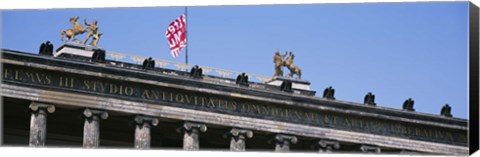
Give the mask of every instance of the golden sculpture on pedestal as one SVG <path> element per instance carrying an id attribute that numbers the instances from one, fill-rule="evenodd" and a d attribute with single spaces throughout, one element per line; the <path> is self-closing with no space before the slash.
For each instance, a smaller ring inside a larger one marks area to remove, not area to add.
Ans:
<path id="1" fill-rule="evenodd" d="M 288 53 L 289 55 L 286 60 L 285 57 L 287 54 L 287 52 L 284 53 L 286 54 L 280 55 L 278 50 L 277 50 L 274 55 L 275 71 L 274 76 L 278 76 L 282 77 L 283 75 L 283 66 L 287 67 L 290 71 L 290 73 L 286 76 L 291 77 L 293 77 L 293 75 L 296 75 L 296 78 L 299 79 L 301 78 L 301 69 L 297 66 L 293 64 L 294 55 L 293 52 Z"/>
<path id="2" fill-rule="evenodd" d="M 86 32 L 88 29 L 88 33 L 86 37 L 83 41 L 83 44 L 86 44 L 90 37 L 92 37 L 92 41 L 88 44 L 92 46 L 97 46 L 99 40 L 102 33 L 98 31 L 99 28 L 97 24 L 98 24 L 97 20 L 94 20 L 91 24 L 87 23 L 86 19 L 84 19 L 84 22 L 87 27 L 87 29 L 84 28 L 78 21 L 79 18 L 80 17 L 76 16 L 69 19 L 70 23 L 72 24 L 73 28 L 66 30 L 62 30 L 61 33 L 61 40 L 64 41 L 64 37 L 66 37 L 67 38 L 65 42 L 72 41 L 77 41 L 80 45 L 81 41 L 78 39 L 74 37 L 77 35 L 82 34 Z"/>
<path id="3" fill-rule="evenodd" d="M 275 70 L 274 76 L 283 76 L 283 66 L 282 68 L 284 60 L 284 59 L 287 54 L 286 52 L 284 55 L 280 55 L 278 49 L 275 53 L 274 58 Z"/>
<path id="4" fill-rule="evenodd" d="M 84 22 L 86 26 L 88 26 L 89 31 L 84 41 L 83 40 L 83 44 L 87 44 L 86 43 L 91 36 L 92 38 L 92 40 L 89 45 L 96 46 L 97 46 L 99 39 L 102 34 L 98 31 L 99 27 L 96 25 L 98 24 L 97 20 L 94 20 L 92 24 L 88 24 L 85 18 L 84 21 Z"/>
<path id="5" fill-rule="evenodd" d="M 75 38 L 75 36 L 79 34 L 83 34 L 86 31 L 80 23 L 78 22 L 77 21 L 79 17 L 77 16 L 70 18 L 69 20 L 73 27 L 73 28 L 66 30 L 62 30 L 61 33 L 61 40 L 64 41 L 64 37 L 68 38 L 66 40 L 67 43 L 69 40 L 74 41 L 78 41 L 79 44 L 80 42 L 80 40 Z"/>
<path id="6" fill-rule="evenodd" d="M 287 75 L 290 77 L 293 77 L 294 73 L 296 75 L 297 79 L 300 79 L 301 77 L 301 69 L 297 66 L 293 64 L 294 55 L 293 52 L 290 52 L 288 57 L 287 58 L 284 62 L 284 66 L 286 66 L 290 71 L 291 72 Z"/>

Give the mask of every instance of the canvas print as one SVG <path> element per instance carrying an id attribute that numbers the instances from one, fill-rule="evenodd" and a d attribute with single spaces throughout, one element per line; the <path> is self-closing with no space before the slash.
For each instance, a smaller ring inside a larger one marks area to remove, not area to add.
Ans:
<path id="1" fill-rule="evenodd" d="M 1 43 L 2 61 L 3 145 L 23 147 L 115 148 L 124 149 L 193 150 L 274 152 L 411 154 L 468 155 L 468 74 L 469 2 L 428 2 L 424 3 L 380 3 L 214 6 L 118 8 L 23 10 L 2 10 Z"/>

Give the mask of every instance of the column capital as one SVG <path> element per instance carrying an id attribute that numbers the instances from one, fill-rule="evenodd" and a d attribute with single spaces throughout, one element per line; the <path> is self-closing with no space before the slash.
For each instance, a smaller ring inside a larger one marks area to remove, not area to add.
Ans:
<path id="1" fill-rule="evenodd" d="M 380 153 L 381 151 L 380 147 L 376 146 L 368 145 L 362 145 L 360 148 L 361 151 L 365 153 Z"/>
<path id="2" fill-rule="evenodd" d="M 154 126 L 157 126 L 159 124 L 159 120 L 157 118 L 153 117 L 146 116 L 136 115 L 134 119 L 135 123 L 138 125 L 142 125 L 144 123 L 148 123 Z"/>
<path id="3" fill-rule="evenodd" d="M 98 116 L 103 119 L 107 119 L 108 117 L 108 113 L 106 111 L 98 110 L 97 110 L 86 108 L 83 113 L 83 115 L 87 118 L 92 118 L 94 116 Z"/>
<path id="4" fill-rule="evenodd" d="M 241 135 L 243 135 L 247 137 L 248 138 L 252 138 L 253 136 L 253 132 L 250 130 L 242 129 L 232 128 L 230 131 L 230 135 L 235 136 L 235 137 Z"/>
<path id="5" fill-rule="evenodd" d="M 318 141 L 319 148 L 320 146 L 319 152 L 330 152 L 334 149 L 339 149 L 340 147 L 340 145 L 338 141 L 328 140 L 322 139 Z"/>
<path id="6" fill-rule="evenodd" d="M 274 139 L 276 142 L 275 147 L 275 151 L 278 152 L 286 152 L 290 151 L 290 144 L 294 144 L 297 143 L 298 139 L 297 140 L 296 136 L 290 135 L 280 134 L 276 134 Z"/>
<path id="7" fill-rule="evenodd" d="M 253 136 L 253 132 L 250 130 L 234 128 L 231 129 L 231 130 L 223 135 L 224 138 L 227 138 L 229 136 L 237 138 L 245 139 L 245 137 L 248 138 L 252 138 Z"/>
<path id="8" fill-rule="evenodd" d="M 37 102 L 32 102 L 29 106 L 30 110 L 35 112 L 42 108 L 45 109 L 47 109 L 48 112 L 51 113 L 55 112 L 55 106 L 50 104 L 41 103 Z"/>
<path id="9" fill-rule="evenodd" d="M 188 122 L 184 122 L 183 125 L 178 128 L 177 127 L 177 132 L 185 131 L 190 132 L 195 129 L 197 129 L 201 131 L 202 132 L 206 132 L 207 130 L 207 126 L 204 124 L 200 123 Z"/>
<path id="10" fill-rule="evenodd" d="M 275 139 L 277 143 L 281 144 L 285 144 L 286 142 L 289 143 L 295 144 L 298 140 L 296 137 L 296 136 L 281 134 L 277 134 L 276 136 L 275 134 Z"/>

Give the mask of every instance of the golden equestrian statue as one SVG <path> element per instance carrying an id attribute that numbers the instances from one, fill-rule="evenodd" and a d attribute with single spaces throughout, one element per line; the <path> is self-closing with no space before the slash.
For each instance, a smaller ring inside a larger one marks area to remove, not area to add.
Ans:
<path id="1" fill-rule="evenodd" d="M 61 40 L 64 41 L 64 37 L 65 37 L 68 39 L 64 42 L 70 41 L 68 40 L 74 41 L 78 41 L 79 44 L 80 42 L 80 40 L 75 38 L 75 36 L 79 34 L 83 34 L 86 31 L 80 23 L 78 22 L 77 21 L 79 17 L 77 16 L 70 18 L 69 20 L 73 27 L 73 28 L 66 30 L 62 30 L 61 33 Z"/>
<path id="2" fill-rule="evenodd" d="M 296 74 L 298 80 L 299 79 L 301 78 L 301 69 L 297 66 L 293 64 L 294 55 L 293 52 L 290 51 L 289 55 L 286 60 L 285 60 L 283 65 L 287 67 L 290 71 L 291 72 L 287 75 L 290 77 L 293 77 L 294 74 Z"/>
<path id="3" fill-rule="evenodd" d="M 96 25 L 98 24 L 97 20 L 94 20 L 92 24 L 88 24 L 85 18 L 84 21 L 84 22 L 87 27 L 88 25 L 88 29 L 89 31 L 84 41 L 83 40 L 83 44 L 87 44 L 86 43 L 90 37 L 92 37 L 92 41 L 88 45 L 97 46 L 99 40 L 102 33 L 101 33 L 97 30 L 100 28 Z"/>

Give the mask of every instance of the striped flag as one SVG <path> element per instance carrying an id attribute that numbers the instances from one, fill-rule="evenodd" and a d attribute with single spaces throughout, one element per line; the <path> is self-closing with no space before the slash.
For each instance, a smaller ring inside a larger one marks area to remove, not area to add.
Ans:
<path id="1" fill-rule="evenodd" d="M 184 14 L 178 18 L 171 22 L 167 29 L 166 33 L 166 37 L 168 41 L 168 43 L 170 47 L 171 53 L 173 57 L 177 57 L 182 49 L 186 46 L 187 42 L 186 37 L 186 15 Z"/>

